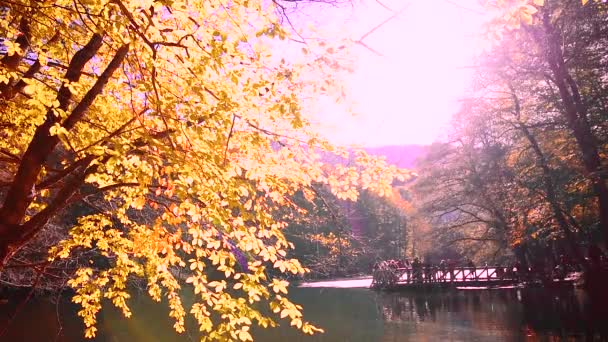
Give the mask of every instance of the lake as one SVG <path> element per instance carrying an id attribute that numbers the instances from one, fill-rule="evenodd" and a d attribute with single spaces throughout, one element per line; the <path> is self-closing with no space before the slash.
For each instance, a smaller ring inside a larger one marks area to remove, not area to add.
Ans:
<path id="1" fill-rule="evenodd" d="M 461 290 L 418 292 L 377 292 L 361 287 L 369 283 L 369 278 L 311 283 L 289 290 L 292 300 L 303 305 L 306 319 L 325 329 L 325 333 L 311 337 L 302 335 L 285 326 L 270 330 L 255 329 L 253 333 L 257 341 L 319 342 L 324 341 L 567 341 L 583 340 L 594 335 L 598 341 L 608 338 L 605 329 L 601 339 L 599 332 L 608 326 L 608 316 L 598 310 L 582 290 L 517 289 Z M 30 300 L 15 318 L 0 341 L 82 341 L 82 324 L 75 314 L 78 308 L 66 299 L 53 303 L 43 299 Z M 196 335 L 181 335 L 174 333 L 163 306 L 153 303 L 143 295 L 130 301 L 134 314 L 131 319 L 126 319 L 109 306 L 99 316 L 99 331 L 97 341 L 185 341 L 198 340 Z M 14 303 L 0 305 L 0 320 L 4 326 L 14 307 Z M 190 325 L 190 330 L 197 331 L 196 326 Z"/>

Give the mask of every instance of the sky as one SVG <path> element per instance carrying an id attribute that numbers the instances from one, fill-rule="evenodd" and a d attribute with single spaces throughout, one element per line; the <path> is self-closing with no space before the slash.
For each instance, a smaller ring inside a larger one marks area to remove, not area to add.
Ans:
<path id="1" fill-rule="evenodd" d="M 345 107 L 329 102 L 323 104 L 317 123 L 322 134 L 335 144 L 371 146 L 414 144 L 430 144 L 446 129 L 451 115 L 459 109 L 459 99 L 463 97 L 470 84 L 472 59 L 480 46 L 479 34 L 483 20 L 483 15 L 476 0 L 380 0 L 385 5 L 396 10 L 406 8 L 401 14 L 376 30 L 365 39 L 364 43 L 383 55 L 379 55 L 359 45 L 353 53 L 357 62 L 355 72 L 345 77 L 347 90 L 354 102 L 351 113 Z M 345 37 L 356 40 L 393 14 L 373 0 L 360 0 L 352 5 L 344 5 L 333 8 L 324 5 L 321 11 L 312 12 L 320 26 L 319 31 L 333 34 L 337 32 Z"/>

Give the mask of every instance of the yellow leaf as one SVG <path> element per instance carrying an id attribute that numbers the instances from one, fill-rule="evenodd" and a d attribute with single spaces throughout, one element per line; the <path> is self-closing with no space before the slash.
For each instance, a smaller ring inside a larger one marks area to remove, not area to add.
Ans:
<path id="1" fill-rule="evenodd" d="M 133 208 L 141 210 L 144 206 L 146 202 L 146 200 L 144 196 L 141 196 L 137 198 L 132 202 L 132 206 Z"/>
<path id="2" fill-rule="evenodd" d="M 253 339 L 250 333 L 247 331 L 241 330 L 238 336 L 241 341 L 253 341 Z"/>
<path id="3" fill-rule="evenodd" d="M 280 317 L 283 318 L 287 317 L 289 314 L 290 310 L 288 309 L 283 309 L 280 314 Z"/>

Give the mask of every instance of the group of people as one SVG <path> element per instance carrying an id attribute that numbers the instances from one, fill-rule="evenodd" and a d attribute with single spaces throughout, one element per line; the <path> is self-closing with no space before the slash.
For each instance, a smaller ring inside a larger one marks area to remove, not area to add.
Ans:
<path id="1" fill-rule="evenodd" d="M 506 267 L 499 265 L 496 269 L 496 273 L 499 278 L 517 279 L 521 280 L 538 279 L 563 279 L 571 272 L 579 271 L 579 267 L 569 258 L 564 255 L 562 255 L 554 262 L 549 262 L 541 258 L 536 259 L 534 263 L 529 263 L 525 261 L 517 261 Z"/>
<path id="2" fill-rule="evenodd" d="M 412 282 L 435 282 L 440 281 L 444 282 L 452 280 L 456 278 L 455 269 L 458 265 L 467 267 L 464 274 L 458 276 L 462 278 L 473 276 L 475 275 L 475 265 L 469 258 L 463 263 L 459 263 L 454 260 L 441 260 L 439 264 L 435 264 L 431 262 L 423 262 L 417 257 L 410 261 L 409 259 L 397 260 L 388 260 L 374 264 L 374 271 L 382 267 L 387 267 L 396 270 L 402 270 L 405 281 Z"/>
<path id="3" fill-rule="evenodd" d="M 608 259 L 604 253 L 597 247 L 593 245 L 588 248 L 588 256 L 583 258 L 584 260 L 577 262 L 572 258 L 563 254 L 554 260 L 547 258 L 536 258 L 531 264 L 525 261 L 518 261 L 504 268 L 500 266 L 496 268 L 497 276 L 502 277 L 524 280 L 535 279 L 558 279 L 563 280 L 569 273 L 576 272 L 581 272 L 585 270 L 593 272 L 603 270 L 608 270 Z"/>
<path id="4" fill-rule="evenodd" d="M 561 255 L 554 260 L 549 261 L 542 258 L 536 258 L 532 264 L 525 261 L 517 261 L 506 266 L 500 265 L 486 270 L 485 276 L 489 278 L 506 279 L 513 279 L 521 281 L 538 280 L 565 279 L 569 273 L 583 270 L 583 265 L 589 270 L 608 272 L 608 257 L 598 248 L 590 247 L 586 258 L 582 265 L 565 255 Z M 469 258 L 463 261 L 449 260 L 441 260 L 438 264 L 427 261 L 423 262 L 417 257 L 412 260 L 406 259 L 395 259 L 378 262 L 373 265 L 373 271 L 388 270 L 396 277 L 395 281 L 400 278 L 408 282 L 418 282 L 422 283 L 433 282 L 448 282 L 456 280 L 477 280 L 478 274 L 475 264 Z"/>

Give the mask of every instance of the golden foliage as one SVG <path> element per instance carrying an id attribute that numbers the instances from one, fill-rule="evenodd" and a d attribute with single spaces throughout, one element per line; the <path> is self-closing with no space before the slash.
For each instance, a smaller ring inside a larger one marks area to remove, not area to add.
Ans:
<path id="1" fill-rule="evenodd" d="M 297 260 L 286 258 L 286 250 L 293 247 L 281 233 L 286 224 L 272 217 L 276 207 L 294 205 L 284 199 L 313 182 L 328 184 L 339 198 L 356 198 L 358 186 L 389 195 L 392 178 L 400 172 L 383 161 L 359 152 L 356 167 L 324 168 L 320 160 L 322 151 L 339 152 L 314 133 L 307 120 L 307 98 L 336 95 L 333 74 L 340 70 L 332 55 L 348 49 L 334 49 L 309 43 L 306 55 L 278 56 L 272 52 L 291 35 L 281 26 L 276 4 L 251 1 L 129 1 L 114 0 L 35 2 L 20 0 L 11 1 L 0 19 L 0 34 L 8 55 L 28 55 L 16 68 L 6 63 L 0 65 L 0 82 L 14 89 L 21 80 L 25 85 L 20 93 L 2 98 L 0 150 L 21 157 L 36 139 L 35 132 L 46 122 L 53 122 L 47 133 L 61 142 L 52 151 L 56 164 L 46 160 L 37 176 L 36 187 L 40 192 L 27 207 L 31 220 L 54 206 L 67 182 L 60 181 L 54 188 L 48 185 L 59 169 L 83 175 L 84 181 L 64 205 L 87 197 L 103 195 L 104 205 L 93 214 L 81 216 L 64 241 L 50 251 L 50 258 L 68 258 L 76 250 L 96 249 L 111 265 L 108 269 L 80 268 L 69 284 L 77 291 L 73 301 L 80 304 L 87 337 L 95 337 L 96 315 L 106 297 L 129 318 L 128 278 L 145 278 L 149 294 L 155 301 L 167 300 L 176 331 L 183 332 L 186 311 L 194 315 L 202 332 L 211 340 L 253 340 L 249 330 L 254 323 L 263 327 L 276 326 L 276 319 L 284 319 L 305 333 L 322 331 L 303 320 L 300 307 L 285 298 L 288 282 L 267 276 L 269 268 L 294 275 L 306 272 Z M 101 37 L 100 45 L 75 79 L 64 73 L 96 37 Z M 184 307 L 179 293 L 192 290 L 197 300 L 190 308 Z M 121 66 L 109 75 L 99 92 L 90 96 L 114 62 Z M 28 34 L 28 52 L 13 41 L 22 34 Z M 265 302 L 277 317 L 265 317 L 257 302 Z M 41 65 L 34 77 L 26 72 L 32 65 L 31 58 Z M 68 104 L 60 103 L 61 89 L 68 89 Z M 85 112 L 73 122 L 74 115 L 83 105 Z M 17 174 L 19 164 L 7 167 Z"/>

